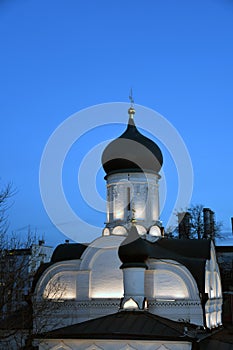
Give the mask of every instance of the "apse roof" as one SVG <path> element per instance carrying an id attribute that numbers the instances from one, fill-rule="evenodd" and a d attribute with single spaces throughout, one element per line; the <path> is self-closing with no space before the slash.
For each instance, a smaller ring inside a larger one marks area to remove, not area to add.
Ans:
<path id="1" fill-rule="evenodd" d="M 80 258 L 87 246 L 86 244 L 76 243 L 63 243 L 65 244 L 61 244 L 56 247 L 51 258 L 51 262 L 55 263 L 56 262 L 68 260 L 80 259 Z"/>
<path id="2" fill-rule="evenodd" d="M 175 255 L 179 255 L 188 258 L 209 259 L 210 259 L 210 252 L 211 240 L 207 240 L 201 239 L 203 240 L 193 239 L 194 240 L 186 239 L 160 239 L 157 244 L 162 248 L 165 248 L 166 250 L 173 251 Z"/>

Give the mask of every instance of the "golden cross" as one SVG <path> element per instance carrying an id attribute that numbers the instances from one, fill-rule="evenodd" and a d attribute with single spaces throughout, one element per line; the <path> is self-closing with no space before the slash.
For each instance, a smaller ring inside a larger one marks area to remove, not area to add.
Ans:
<path id="1" fill-rule="evenodd" d="M 134 105 L 133 92 L 131 87 L 130 92 L 129 98 L 131 103 L 131 107 L 135 106 Z"/>

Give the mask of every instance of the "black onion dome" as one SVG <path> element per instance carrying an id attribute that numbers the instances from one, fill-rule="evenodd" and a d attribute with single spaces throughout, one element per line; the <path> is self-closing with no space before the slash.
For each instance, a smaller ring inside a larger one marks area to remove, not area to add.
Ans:
<path id="1" fill-rule="evenodd" d="M 140 133 L 136 127 L 132 115 L 134 110 L 130 107 L 129 112 L 130 116 L 127 128 L 123 134 L 119 137 L 111 142 L 105 149 L 102 155 L 102 161 L 103 167 L 107 175 L 111 173 L 118 172 L 122 172 L 137 171 L 142 172 L 146 171 L 159 173 L 163 163 L 163 158 L 162 153 L 160 149 L 156 143 L 151 140 Z"/>
<path id="2" fill-rule="evenodd" d="M 149 254 L 149 251 L 148 242 L 140 237 L 136 228 L 133 224 L 130 229 L 127 237 L 121 244 L 118 250 L 118 253 L 119 257 L 123 264 L 120 268 L 131 267 L 139 267 L 139 266 L 147 268 L 147 266 L 145 262 L 148 258 Z"/>

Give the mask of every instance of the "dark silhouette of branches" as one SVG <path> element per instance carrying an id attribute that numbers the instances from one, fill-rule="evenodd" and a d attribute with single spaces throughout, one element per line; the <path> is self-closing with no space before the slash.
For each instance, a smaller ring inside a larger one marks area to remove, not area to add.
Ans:
<path id="1" fill-rule="evenodd" d="M 205 207 L 201 203 L 196 205 L 192 205 L 188 210 L 176 213 L 178 220 L 178 224 L 176 228 L 171 229 L 167 232 L 167 236 L 171 238 L 190 239 L 211 239 L 214 241 L 216 237 L 221 237 L 221 233 L 222 223 L 215 220 L 215 216 L 214 212 L 210 209 Z"/>

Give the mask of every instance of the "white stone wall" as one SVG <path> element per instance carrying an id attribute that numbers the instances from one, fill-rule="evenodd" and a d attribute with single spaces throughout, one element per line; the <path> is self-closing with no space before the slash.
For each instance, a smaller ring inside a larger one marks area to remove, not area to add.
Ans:
<path id="1" fill-rule="evenodd" d="M 39 350 L 142 350 L 140 349 L 147 350 L 191 350 L 192 346 L 191 342 L 183 341 L 176 342 L 148 341 L 124 340 L 97 340 L 93 339 L 89 340 L 70 340 L 45 340 L 41 341 L 39 346 Z"/>
<path id="2" fill-rule="evenodd" d="M 205 306 L 206 318 L 206 326 L 209 328 L 213 328 L 218 326 L 222 324 L 222 293 L 220 273 L 216 257 L 215 250 L 213 243 L 211 245 L 211 259 L 206 261 L 205 274 L 205 291 L 208 295 L 209 300 L 207 302 Z"/>
<path id="3" fill-rule="evenodd" d="M 121 262 L 118 256 L 118 249 L 125 236 L 112 236 L 101 237 L 92 242 L 83 254 L 82 258 L 78 260 L 59 262 L 53 265 L 44 272 L 37 284 L 35 292 L 35 303 L 47 303 L 45 310 L 45 315 L 47 326 L 51 329 L 84 321 L 119 311 L 121 298 L 124 296 L 123 285 L 123 272 L 120 268 Z M 161 260 L 151 259 L 147 262 L 149 269 L 144 271 L 145 277 L 145 296 L 148 300 L 149 312 L 177 321 L 185 320 L 198 325 L 204 325 L 203 316 L 203 312 L 200 300 L 198 288 L 195 280 L 186 267 L 172 260 Z M 53 284 L 56 286 L 56 280 L 62 284 L 65 288 L 63 293 L 57 298 L 46 298 L 47 292 Z M 209 312 L 213 307 L 211 304 L 206 311 Z M 43 316 L 39 320 L 43 325 Z M 49 306 L 52 311 L 48 314 Z M 134 294 L 138 292 L 133 289 Z"/>
<path id="4" fill-rule="evenodd" d="M 186 299 L 195 300 L 199 300 L 199 291 L 195 280 L 192 275 L 187 268 L 183 265 L 173 260 L 169 260 L 165 259 L 161 260 L 153 259 L 148 260 L 148 269 L 146 272 L 146 286 L 145 284 L 146 295 L 151 298 L 155 298 L 161 300 L 182 300 Z"/>
<path id="5" fill-rule="evenodd" d="M 123 226 L 128 227 L 129 222 L 134 218 L 138 224 L 148 229 L 159 221 L 159 192 L 158 181 L 160 177 L 159 175 L 147 173 L 141 173 L 120 173 L 109 175 L 107 178 L 107 226 L 110 230 L 116 226 L 122 225 Z"/>
<path id="6" fill-rule="evenodd" d="M 84 321 L 119 311 L 120 304 L 120 300 L 123 296 L 123 273 L 120 268 L 121 262 L 118 256 L 118 247 L 125 237 L 111 236 L 106 237 L 101 237 L 92 242 L 83 254 L 82 259 L 60 262 L 54 264 L 44 272 L 37 284 L 34 295 L 34 308 L 35 312 L 34 325 L 34 329 L 37 331 L 41 329 L 44 331 Z"/>
<path id="7" fill-rule="evenodd" d="M 148 263 L 149 268 L 146 272 L 145 285 L 145 293 L 148 299 L 148 304 L 150 312 L 175 321 L 185 321 L 199 325 L 204 325 L 203 316 L 203 311 L 199 294 L 199 291 L 195 280 L 187 268 L 175 261 L 169 260 L 162 260 L 150 259 Z"/>

